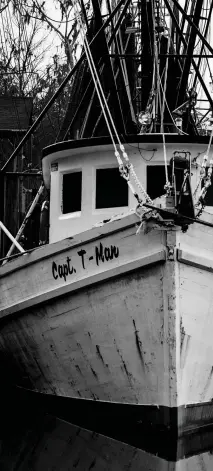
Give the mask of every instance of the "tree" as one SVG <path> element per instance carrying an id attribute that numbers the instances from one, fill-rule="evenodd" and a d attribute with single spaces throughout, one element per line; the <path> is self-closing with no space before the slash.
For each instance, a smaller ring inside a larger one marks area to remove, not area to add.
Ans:
<path id="1" fill-rule="evenodd" d="M 1 45 L 0 60 L 0 72 L 1 76 L 0 85 L 0 94 L 4 94 L 20 96 L 36 96 L 40 87 L 40 80 L 42 64 L 44 60 L 46 52 L 51 48 L 47 43 L 47 36 L 41 26 L 40 22 L 33 18 L 28 25 L 20 11 L 12 9 L 12 4 L 10 1 L 1 13 L 0 22 L 0 41 Z"/>
<path id="2" fill-rule="evenodd" d="M 2 7 L 2 12 L 0 20 L 0 73 L 1 77 L 0 84 L 0 95 L 31 97 L 33 98 L 33 114 L 34 120 L 38 116 L 42 109 L 53 95 L 68 72 L 70 65 L 70 61 L 68 55 L 61 54 L 61 49 L 66 46 L 66 41 L 73 30 L 73 25 L 68 33 L 68 16 L 72 13 L 68 4 L 66 10 L 60 1 L 61 13 L 64 23 L 64 36 L 59 30 L 59 35 L 63 43 L 58 45 L 58 53 L 56 47 L 51 52 L 52 42 L 49 38 L 51 29 L 52 34 L 56 35 L 57 27 L 51 25 L 49 17 L 45 17 L 44 2 L 40 5 L 36 2 L 29 0 L 29 4 L 24 1 L 11 0 Z M 40 152 L 41 145 L 44 146 L 49 144 L 54 141 L 65 113 L 70 85 L 68 85 L 54 104 L 49 112 L 41 124 L 40 128 L 34 137 L 34 142 L 38 144 L 38 151 Z"/>
<path id="3" fill-rule="evenodd" d="M 45 10 L 46 2 L 28 1 L 9 0 L 1 4 L 0 31 L 0 95 L 23 97 L 29 96 L 33 98 L 34 108 L 33 117 L 34 121 L 55 92 L 66 75 L 75 58 L 75 41 L 77 36 L 76 22 L 74 18 L 70 19 L 72 14 L 71 5 L 67 2 L 57 2 L 60 10 L 60 20 L 54 24 L 54 19 L 50 18 Z M 28 150 L 28 142 L 14 161 L 13 171 L 29 172 L 31 168 L 38 171 L 41 166 L 40 156 L 42 148 L 54 142 L 60 128 L 61 123 L 64 116 L 69 98 L 71 84 L 68 84 L 50 109 L 32 137 L 32 152 Z M 5 177 L 5 199 L 7 203 L 3 217 L 5 224 L 14 234 L 18 228 L 25 212 L 33 188 L 37 188 L 39 182 L 38 178 L 32 185 L 33 178 L 22 177 L 11 181 L 12 187 L 8 181 L 9 177 Z M 2 139 L 6 151 L 2 154 L 5 162 L 20 139 L 19 133 L 12 142 L 6 138 Z M 50 32 L 53 39 L 53 34 L 59 38 L 57 49 L 52 49 L 52 43 L 49 39 Z M 4 251 L 7 252 L 7 245 L 4 245 Z M 28 196 L 24 197 L 25 192 Z"/>
<path id="4" fill-rule="evenodd" d="M 36 152 L 41 152 L 42 148 L 54 142 L 59 131 L 62 121 L 64 117 L 69 99 L 72 83 L 69 83 L 54 102 L 51 108 L 41 123 L 33 138 Z M 34 103 L 34 119 L 37 118 L 40 113 L 52 97 L 59 87 L 64 78 L 67 74 L 70 66 L 65 62 L 60 61 L 59 55 L 55 54 L 51 60 L 51 63 L 46 66 L 44 78 L 40 79 L 41 89 L 35 98 Z"/>
<path id="5" fill-rule="evenodd" d="M 31 19 L 35 19 L 41 22 L 42 25 L 52 32 L 54 32 L 60 41 L 60 45 L 64 48 L 65 55 L 68 63 L 72 66 L 76 60 L 76 53 L 78 46 L 78 33 L 77 22 L 75 17 L 71 0 L 28 0 L 27 3 L 23 0 L 12 0 L 13 2 L 14 9 L 22 15 L 26 23 L 30 23 Z M 86 19 L 88 13 L 90 2 L 88 0 L 84 3 L 82 0 L 82 8 Z"/>

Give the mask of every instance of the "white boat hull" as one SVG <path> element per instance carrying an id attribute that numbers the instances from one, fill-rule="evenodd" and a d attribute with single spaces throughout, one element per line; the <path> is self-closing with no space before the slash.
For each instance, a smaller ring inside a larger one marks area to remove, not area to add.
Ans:
<path id="1" fill-rule="evenodd" d="M 145 230 L 136 235 L 137 216 L 130 215 L 86 232 L 76 237 L 41 248 L 1 267 L 0 275 L 1 302 L 0 350 L 4 375 L 21 387 L 44 394 L 50 394 L 72 398 L 76 409 L 98 411 L 99 416 L 120 415 L 125 415 L 134 421 L 153 425 L 178 428 L 178 433 L 213 421 L 213 373 L 213 344 L 211 336 L 213 320 L 212 312 L 213 248 L 211 229 L 194 224 L 185 235 L 175 226 L 171 228 L 158 227 L 150 221 Z M 116 405 L 122 405 L 119 411 Z"/>

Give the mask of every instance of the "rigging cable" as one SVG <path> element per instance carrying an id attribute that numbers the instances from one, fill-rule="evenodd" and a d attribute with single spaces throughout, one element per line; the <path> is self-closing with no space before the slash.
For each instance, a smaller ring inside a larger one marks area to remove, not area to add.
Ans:
<path id="1" fill-rule="evenodd" d="M 160 115 L 162 115 L 162 106 L 160 88 L 159 80 L 160 76 L 159 65 L 159 53 L 158 49 L 159 45 L 159 35 L 158 38 L 158 42 L 157 39 L 157 28 L 159 25 L 156 21 L 155 12 L 155 8 L 154 1 L 152 0 L 152 12 L 153 32 L 153 43 L 154 59 L 156 67 L 156 87 L 155 118 L 155 124 L 156 126 L 156 121 L 158 114 L 158 106 L 160 111 Z M 159 11 L 158 9 L 157 15 L 158 23 L 160 20 Z M 159 4 L 158 7 L 156 8 L 159 8 Z"/>
<path id="2" fill-rule="evenodd" d="M 73 4 L 76 16 L 79 26 L 80 34 L 84 45 L 85 51 L 96 91 L 98 96 L 99 100 L 106 122 L 110 135 L 114 148 L 114 152 L 118 163 L 120 172 L 122 177 L 126 180 L 128 185 L 130 189 L 133 193 L 137 200 L 140 205 L 142 204 L 142 200 L 136 192 L 130 180 L 130 172 L 136 184 L 147 202 L 152 202 L 146 191 L 140 182 L 132 165 L 129 160 L 128 156 L 125 150 L 124 146 L 121 142 L 118 134 L 110 111 L 103 90 L 94 62 L 87 39 L 85 32 L 85 28 L 78 10 L 77 0 L 73 0 Z M 127 162 L 124 164 L 121 158 L 114 139 L 112 132 L 111 125 L 114 132 L 124 159 Z"/>
<path id="3" fill-rule="evenodd" d="M 159 67 L 158 44 L 157 45 L 156 21 L 154 13 L 154 3 L 153 6 L 153 10 L 152 8 L 153 13 L 153 17 L 154 37 L 154 51 L 156 67 L 157 81 L 157 92 L 159 100 L 159 105 L 161 117 L 161 130 L 163 142 L 163 151 L 164 159 L 165 175 L 166 183 L 164 187 L 165 191 L 166 189 L 167 194 L 169 194 L 171 187 L 168 176 L 167 159 L 166 147 L 164 129 L 163 121 L 165 104 L 165 93 L 167 81 L 168 61 L 168 57 L 167 57 L 165 73 L 164 78 L 164 88 L 162 88 L 163 102 L 162 104 L 161 100 L 160 85 L 162 85 L 161 82 Z M 170 42 L 168 38 L 167 51 L 169 47 L 170 49 Z"/>
<path id="4" fill-rule="evenodd" d="M 165 131 L 164 130 L 164 121 L 165 103 L 165 99 L 167 86 L 168 70 L 168 63 L 169 59 L 168 55 L 170 50 L 171 40 L 171 34 L 168 35 L 167 46 L 167 54 L 165 67 L 164 78 L 163 95 L 163 99 L 161 113 L 161 132 Z"/>

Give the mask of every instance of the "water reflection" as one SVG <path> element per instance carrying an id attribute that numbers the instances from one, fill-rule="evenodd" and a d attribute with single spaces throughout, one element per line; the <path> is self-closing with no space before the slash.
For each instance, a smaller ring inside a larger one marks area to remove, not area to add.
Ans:
<path id="1" fill-rule="evenodd" d="M 74 470 L 83 471 L 87 470 L 100 471 L 170 471 L 174 470 L 181 471 L 213 471 L 213 456 L 212 452 L 213 436 L 213 431 L 209 431 L 202 434 L 190 435 L 185 439 L 177 442 L 178 461 L 170 460 L 106 437 L 102 435 L 80 428 L 48 415 L 38 415 L 24 423 L 15 424 L 11 433 L 1 434 L 0 447 L 0 470 L 5 471 L 63 471 Z M 184 447 L 187 455 L 183 457 Z"/>
<path id="2" fill-rule="evenodd" d="M 188 435 L 178 440 L 168 435 L 158 434 L 147 435 L 145 430 L 141 442 L 142 446 L 140 448 L 79 427 L 48 414 L 35 406 L 21 404 L 13 397 L 7 395 L 1 403 L 6 405 L 2 408 L 0 432 L 0 471 L 66 471 L 70 470 L 85 471 L 169 471 L 213 471 L 213 429 L 209 428 L 201 432 Z M 10 408 L 6 406 L 10 399 Z"/>

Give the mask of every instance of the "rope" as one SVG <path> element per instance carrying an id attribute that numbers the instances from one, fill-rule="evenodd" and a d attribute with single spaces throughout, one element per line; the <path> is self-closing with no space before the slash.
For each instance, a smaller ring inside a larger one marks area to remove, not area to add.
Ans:
<path id="1" fill-rule="evenodd" d="M 161 131 L 163 134 L 164 130 L 164 120 L 165 104 L 165 100 L 167 84 L 168 68 L 168 64 L 169 58 L 168 55 L 166 59 L 165 70 L 164 80 L 163 93 L 163 99 L 161 113 Z M 171 36 L 170 33 L 168 37 L 167 48 L 167 54 L 169 54 L 171 40 Z"/>
<path id="2" fill-rule="evenodd" d="M 94 84 L 99 100 L 103 113 L 105 119 L 110 135 L 114 147 L 115 153 L 116 154 L 118 153 L 117 149 L 112 132 L 105 109 L 105 106 L 109 114 L 109 112 L 108 105 L 103 92 L 102 88 L 96 69 L 86 36 L 86 34 L 82 33 L 86 30 L 84 26 L 78 10 L 77 3 L 75 0 L 73 0 L 73 5 L 77 20 L 79 24 L 80 35 L 83 42 L 84 47 L 90 70 Z M 122 161 L 120 158 L 119 152 L 116 156 L 119 161 L 119 165 L 122 165 Z M 103 98 L 104 103 L 103 105 L 102 99 Z M 102 93 L 102 97 L 101 99 L 101 95 Z"/>
<path id="3" fill-rule="evenodd" d="M 161 128 L 163 143 L 163 153 L 164 157 L 165 175 L 166 183 L 164 187 L 164 188 L 167 192 L 167 195 L 169 192 L 171 187 L 168 176 L 167 159 L 167 158 L 164 129 L 162 121 L 164 112 L 165 104 L 166 100 L 165 93 L 166 82 L 164 82 L 164 89 L 163 89 L 159 72 L 158 58 L 158 54 L 156 38 L 155 39 L 155 60 L 156 64 L 157 80 L 157 87 L 159 99 L 159 105 L 161 105 L 160 92 L 160 86 L 162 87 L 163 97 L 163 102 L 161 110 Z M 155 27 L 155 18 L 153 18 L 154 24 Z M 156 37 L 156 32 L 155 35 Z M 166 81 L 166 76 L 165 79 Z"/>
<path id="4" fill-rule="evenodd" d="M 168 195 L 170 191 L 171 187 L 168 176 L 167 159 L 166 147 L 164 129 L 163 121 L 164 117 L 165 105 L 168 107 L 166 99 L 167 74 L 168 72 L 168 56 L 166 62 L 164 80 L 164 87 L 162 83 L 159 70 L 159 64 L 158 47 L 157 43 L 156 24 L 154 9 L 154 1 L 152 4 L 152 12 L 154 32 L 154 48 L 155 64 L 157 76 L 157 83 L 156 85 L 159 102 L 160 113 L 161 117 L 161 122 L 160 129 L 162 134 L 163 144 L 164 165 L 165 169 L 165 175 L 166 183 L 164 187 Z M 170 46 L 170 42 L 171 38 L 169 34 L 167 45 L 167 53 L 169 52 Z M 163 98 L 161 103 L 161 94 L 160 92 L 162 88 L 162 94 Z"/>
<path id="5" fill-rule="evenodd" d="M 134 180 L 139 189 L 146 200 L 151 203 L 152 201 L 146 192 L 146 191 L 140 182 L 125 150 L 124 146 L 121 142 L 118 134 L 110 111 L 103 90 L 96 68 L 87 39 L 85 32 L 85 28 L 78 10 L 77 1 L 73 0 L 73 5 L 75 13 L 79 26 L 81 38 L 82 39 L 86 55 L 94 84 L 98 97 L 103 113 L 110 135 L 114 148 L 115 157 L 116 157 L 121 175 L 127 182 L 130 189 L 133 193 L 137 200 L 140 205 L 142 204 L 142 200 L 137 193 L 129 179 L 131 173 Z M 118 150 L 112 133 L 112 129 L 113 129 L 121 151 L 125 164 L 123 162 L 121 158 Z"/>

